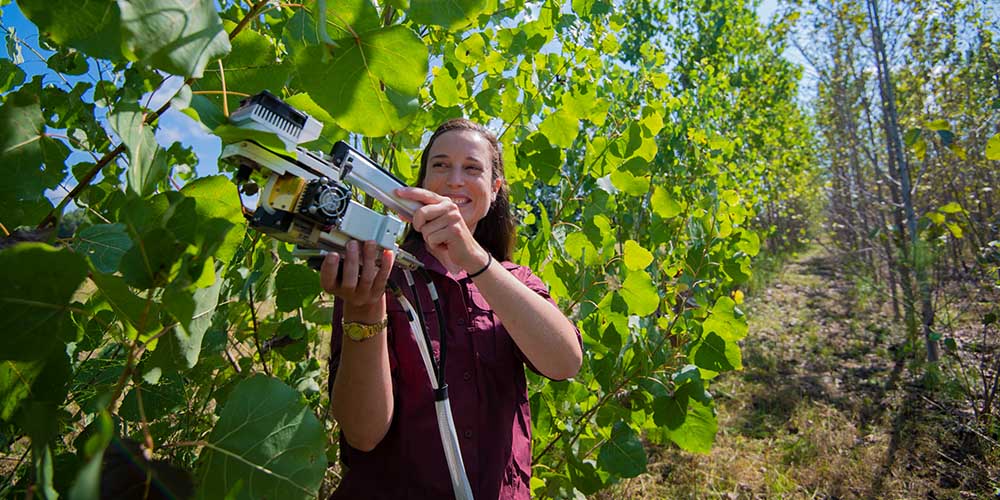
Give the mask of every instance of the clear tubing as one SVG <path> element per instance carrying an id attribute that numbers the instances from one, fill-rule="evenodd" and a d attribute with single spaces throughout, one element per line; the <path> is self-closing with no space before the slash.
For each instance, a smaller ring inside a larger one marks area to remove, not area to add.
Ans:
<path id="1" fill-rule="evenodd" d="M 449 400 L 446 395 L 443 399 L 434 401 L 439 430 L 456 500 L 473 500 L 470 484 L 466 474 L 459 443 L 450 407 Z M 396 296 L 403 308 L 408 312 L 410 326 L 415 338 L 431 383 L 432 388 L 437 395 L 438 384 L 434 374 L 430 347 L 425 339 L 416 333 L 420 328 L 413 305 L 400 293 Z"/>
<path id="2" fill-rule="evenodd" d="M 467 478 L 454 423 L 448 398 L 435 402 L 437 417 L 442 443 L 445 453 L 454 492 L 456 500 L 473 500 L 471 487 Z"/>

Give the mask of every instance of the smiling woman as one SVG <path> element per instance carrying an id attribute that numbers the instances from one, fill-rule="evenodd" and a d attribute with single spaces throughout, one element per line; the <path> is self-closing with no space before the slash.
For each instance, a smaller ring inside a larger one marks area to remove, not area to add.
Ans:
<path id="1" fill-rule="evenodd" d="M 413 214 L 413 228 L 404 247 L 423 261 L 440 296 L 443 314 L 425 311 L 428 327 L 442 321 L 448 346 L 446 380 L 466 471 L 475 498 L 530 498 L 531 420 L 524 366 L 555 381 L 575 376 L 583 360 L 580 333 L 555 305 L 543 283 L 529 269 L 509 261 L 514 230 L 499 147 L 491 132 L 469 120 L 451 120 L 437 129 L 422 153 L 418 187 L 399 190 L 397 195 L 425 204 Z M 352 244 L 348 250 L 342 276 L 338 282 L 339 256 L 328 256 L 322 272 L 324 288 L 338 296 L 333 323 L 331 370 L 335 377 L 331 397 L 332 412 L 341 429 L 341 457 L 347 472 L 334 498 L 398 498 L 408 493 L 424 499 L 453 497 L 443 448 L 437 434 L 434 398 L 406 317 L 396 298 L 383 294 L 391 253 L 378 256 L 373 245 Z M 416 291 L 422 298 L 410 302 L 430 304 L 429 288 Z M 384 477 L 401 478 L 389 487 Z M 440 339 L 431 334 L 436 352 Z"/>

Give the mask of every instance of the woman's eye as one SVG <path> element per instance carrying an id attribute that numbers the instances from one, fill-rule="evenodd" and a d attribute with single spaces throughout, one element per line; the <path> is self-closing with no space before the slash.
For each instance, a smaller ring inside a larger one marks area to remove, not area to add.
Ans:
<path id="1" fill-rule="evenodd" d="M 465 167 L 466 171 L 467 171 L 475 173 L 483 171 L 482 167 L 481 167 L 477 165 L 468 165 Z"/>
<path id="2" fill-rule="evenodd" d="M 433 163 L 431 166 L 432 168 L 437 169 L 445 168 L 447 166 L 443 163 Z"/>

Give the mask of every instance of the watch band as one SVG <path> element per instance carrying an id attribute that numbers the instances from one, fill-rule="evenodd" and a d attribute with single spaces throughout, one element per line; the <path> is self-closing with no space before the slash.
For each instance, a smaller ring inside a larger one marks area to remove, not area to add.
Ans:
<path id="1" fill-rule="evenodd" d="M 361 342 L 373 337 L 387 327 L 387 317 L 375 324 L 370 324 L 359 322 L 342 322 L 344 335 L 352 341 Z"/>

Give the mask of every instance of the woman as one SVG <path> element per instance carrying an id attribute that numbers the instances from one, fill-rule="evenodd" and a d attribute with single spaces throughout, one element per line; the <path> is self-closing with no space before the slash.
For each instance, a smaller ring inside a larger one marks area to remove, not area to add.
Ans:
<path id="1" fill-rule="evenodd" d="M 403 246 L 425 264 L 441 297 L 443 318 L 437 318 L 425 287 L 419 289 L 427 327 L 436 340 L 439 320 L 445 323 L 448 349 L 446 375 L 456 429 L 474 498 L 529 498 L 531 446 L 530 415 L 523 364 L 553 380 L 574 377 L 582 362 L 580 333 L 553 303 L 543 283 L 526 268 L 510 263 L 515 227 L 497 138 L 482 126 L 460 118 L 439 126 L 422 154 L 417 188 L 399 189 L 398 196 L 425 204 L 412 215 L 412 230 Z M 447 498 L 453 495 L 436 420 L 430 383 L 402 308 L 385 290 L 393 260 L 392 251 L 378 251 L 374 242 L 350 242 L 344 256 L 328 254 L 321 271 L 322 287 L 337 296 L 333 324 L 331 372 L 335 374 L 331 397 L 331 412 L 341 428 L 341 457 L 346 472 L 333 498 Z"/>

